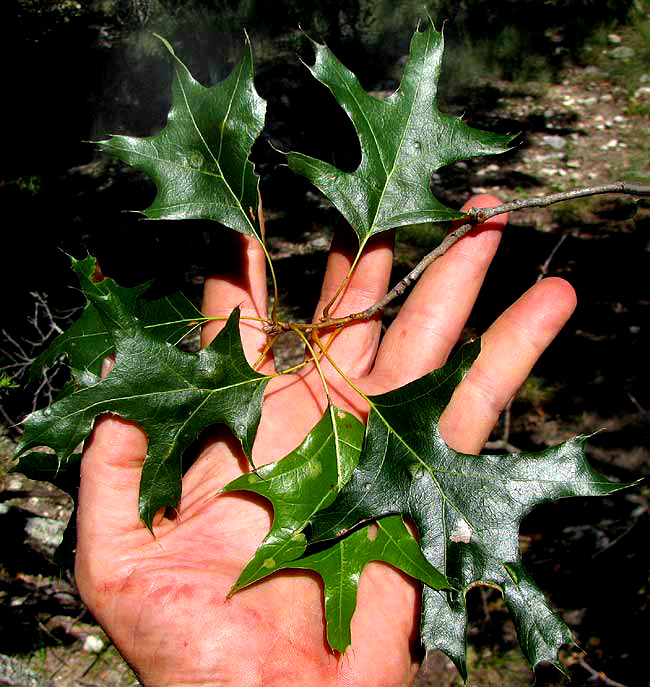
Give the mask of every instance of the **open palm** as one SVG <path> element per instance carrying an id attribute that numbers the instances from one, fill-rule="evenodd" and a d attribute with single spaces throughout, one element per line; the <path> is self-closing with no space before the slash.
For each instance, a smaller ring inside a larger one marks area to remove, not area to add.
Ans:
<path id="1" fill-rule="evenodd" d="M 343 657 L 333 654 L 326 643 L 321 583 L 317 576 L 305 571 L 284 571 L 226 598 L 230 589 L 270 527 L 273 515 L 270 503 L 247 492 L 219 494 L 223 486 L 249 469 L 240 447 L 228 431 L 219 427 L 205 441 L 197 459 L 184 476 L 182 497 L 177 513 L 156 518 L 153 537 L 138 518 L 138 493 L 141 466 L 146 453 L 146 435 L 133 424 L 112 416 L 99 421 L 83 457 L 79 507 L 76 576 L 82 597 L 146 687 L 214 685 L 260 686 L 285 685 L 409 685 L 417 672 L 419 584 L 387 565 L 373 562 L 363 571 L 352 629 L 352 645 Z M 381 320 L 356 323 L 342 331 L 331 345 L 330 356 L 368 394 L 382 393 L 413 380 L 444 363 L 471 310 L 499 240 L 505 217 L 500 216 L 475 229 L 427 270 L 382 338 Z M 563 325 L 576 304 L 572 288 L 561 280 L 548 278 L 526 293 L 491 326 L 483 337 L 481 354 L 453 397 L 441 420 L 442 434 L 451 446 L 466 453 L 480 450 L 503 407 L 525 379 L 537 358 Z M 257 465 L 278 460 L 298 445 L 322 415 L 326 403 L 322 383 L 312 365 L 295 374 L 277 377 L 270 381 L 252 457 Z M 237 305 L 245 315 L 266 316 L 267 299 L 264 256 L 257 242 L 239 235 L 240 256 L 235 273 L 217 274 L 205 281 L 204 310 L 207 315 L 227 315 Z M 378 301 L 387 290 L 392 258 L 391 240 L 383 235 L 372 240 L 332 315 L 360 311 Z M 356 247 L 340 236 L 331 251 L 317 314 L 329 300 L 349 269 Z M 326 361 L 322 366 L 334 402 L 365 419 L 364 402 Z M 241 335 L 250 364 L 257 360 L 267 338 L 257 321 L 242 320 Z M 215 336 L 221 324 L 214 321 L 203 329 L 204 344 Z M 488 206 L 499 204 L 494 197 L 475 197 L 467 205 Z M 271 358 L 264 361 L 260 371 L 274 372 Z"/>

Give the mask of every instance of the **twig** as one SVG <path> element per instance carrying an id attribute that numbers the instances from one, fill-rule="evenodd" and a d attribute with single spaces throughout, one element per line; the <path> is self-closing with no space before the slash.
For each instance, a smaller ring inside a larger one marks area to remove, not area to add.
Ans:
<path id="1" fill-rule="evenodd" d="M 69 668 L 69 663 L 65 659 L 60 657 L 52 647 L 48 653 L 48 655 L 53 655 L 59 663 L 58 667 L 48 674 L 47 681 L 52 681 L 59 672 L 65 668 Z"/>
<path id="2" fill-rule="evenodd" d="M 616 193 L 639 196 L 650 196 L 650 186 L 625 182 L 616 182 L 614 183 L 582 188 L 548 195 L 516 200 L 493 208 L 470 208 L 466 213 L 472 223 L 479 224 L 494 216 L 508 212 L 535 207 L 546 207 L 555 203 L 595 195 L 610 193 Z"/>
<path id="3" fill-rule="evenodd" d="M 493 208 L 469 208 L 466 213 L 467 222 L 447 235 L 437 247 L 429 253 L 379 301 L 363 311 L 336 318 L 329 318 L 316 323 L 307 324 L 273 321 L 266 327 L 267 333 L 275 335 L 278 331 L 298 328 L 306 332 L 334 327 L 340 327 L 355 321 L 370 319 L 394 299 L 402 295 L 410 285 L 416 281 L 430 264 L 442 256 L 456 243 L 476 226 L 497 215 L 532 207 L 546 207 L 552 204 L 582 197 L 610 193 L 615 193 L 639 196 L 650 196 L 650 186 L 620 182 L 589 187 L 547 195 L 516 200 Z M 545 263 L 546 269 L 563 239 L 562 238 Z"/>
<path id="4" fill-rule="evenodd" d="M 339 318 L 334 318 L 319 325 L 336 326 L 351 321 L 369 319 L 382 309 L 390 302 L 404 293 L 409 286 L 417 280 L 430 264 L 443 255 L 459 240 L 476 226 L 472 223 L 467 223 L 453 231 L 431 252 L 424 257 L 419 263 L 378 302 L 363 311 Z"/>
<path id="5" fill-rule="evenodd" d="M 30 338 L 25 334 L 14 336 L 2 328 L 3 346 L 0 350 L 0 355 L 8 362 L 0 369 L 11 381 L 22 385 L 28 380 L 32 366 L 39 353 L 46 348 L 52 339 L 64 331 L 81 309 L 77 307 L 63 311 L 54 310 L 50 307 L 46 295 L 36 292 L 29 292 L 34 300 L 33 316 L 26 318 L 32 333 Z M 32 395 L 32 412 L 44 402 L 48 405 L 52 403 L 59 388 L 56 378 L 59 361 L 55 361 L 52 365 L 42 371 L 41 378 Z M 0 413 L 15 429 L 17 424 L 16 419 L 11 417 L 0 404 Z"/>
<path id="6" fill-rule="evenodd" d="M 583 658 L 578 658 L 577 663 L 584 669 L 591 674 L 591 680 L 597 681 L 601 683 L 610 687 L 627 687 L 621 683 L 608 678 L 604 672 L 597 671 L 590 666 Z"/>
<path id="7" fill-rule="evenodd" d="M 447 252 L 452 246 L 476 226 L 497 215 L 509 212 L 532 207 L 546 207 L 552 204 L 577 198 L 608 193 L 616 193 L 639 196 L 650 196 L 650 186 L 621 182 L 584 188 L 542 196 L 517 200 L 492 208 L 470 208 L 465 215 L 469 221 L 450 233 L 435 250 L 426 255 L 416 267 L 388 292 L 385 297 L 366 310 L 343 317 L 329 320 L 318 325 L 322 326 L 340 326 L 350 321 L 369 319 L 382 309 L 390 302 L 402 294 L 412 283 L 416 281 L 429 265 Z"/>
<path id="8" fill-rule="evenodd" d="M 559 240 L 541 267 L 540 272 L 536 280 L 536 284 L 543 279 L 548 273 L 550 264 L 554 257 L 556 253 L 568 235 L 563 233 Z"/>
<path id="9" fill-rule="evenodd" d="M 649 411 L 644 408 L 633 395 L 629 392 L 627 392 L 627 395 L 630 400 L 635 406 L 640 414 L 644 415 L 648 415 Z"/>
<path id="10" fill-rule="evenodd" d="M 93 659 L 86 667 L 79 677 L 78 679 L 82 679 L 86 677 L 90 672 L 97 664 L 101 660 L 105 653 L 112 644 L 110 641 L 105 644 L 101 650 L 97 652 Z"/>
<path id="11" fill-rule="evenodd" d="M 20 434 L 24 434 L 24 429 L 17 423 L 15 419 L 10 417 L 2 405 L 0 405 L 0 413 L 7 423 L 7 426 Z"/>
<path id="12" fill-rule="evenodd" d="M 511 453 L 518 453 L 522 450 L 512 444 L 509 442 L 511 428 L 512 408 L 514 397 L 509 400 L 509 401 L 504 410 L 503 417 L 503 431 L 500 439 L 486 442 L 484 447 L 490 450 L 505 450 Z"/>

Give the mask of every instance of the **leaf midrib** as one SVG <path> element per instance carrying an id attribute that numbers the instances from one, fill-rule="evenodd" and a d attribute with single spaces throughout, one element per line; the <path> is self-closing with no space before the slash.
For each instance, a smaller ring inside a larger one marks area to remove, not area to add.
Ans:
<path id="1" fill-rule="evenodd" d="M 375 233 L 377 217 L 379 216 L 384 198 L 397 165 L 407 132 L 410 128 L 411 119 L 416 105 L 421 87 L 422 77 L 419 78 L 414 95 L 410 102 L 408 113 L 405 124 L 402 128 L 400 140 L 396 150 L 395 155 L 389 170 L 387 170 L 381 152 L 377 137 L 373 128 L 358 100 L 348 85 L 346 83 L 346 88 L 357 106 L 367 124 L 378 152 L 380 162 L 386 177 L 372 222 L 369 228 L 368 235 L 371 235 Z M 427 35 L 427 42 L 425 48 L 425 53 L 428 52 L 430 41 L 429 35 Z M 392 106 L 391 104 L 386 104 L 386 108 Z M 358 175 L 356 170 L 352 175 Z"/>
<path id="2" fill-rule="evenodd" d="M 385 425 L 387 429 L 387 435 L 393 434 L 397 439 L 429 474 L 440 494 L 443 500 L 443 504 L 447 503 L 468 523 L 471 528 L 473 533 L 476 532 L 479 540 L 478 529 L 471 519 L 464 514 L 463 510 L 452 501 L 443 489 L 441 484 L 437 478 L 437 474 L 429 464 L 420 457 L 400 435 L 396 432 L 375 406 L 371 404 L 372 408 Z M 458 476 L 464 476 L 461 472 Z"/>
<path id="3" fill-rule="evenodd" d="M 251 383 L 259 383 L 264 381 L 264 378 L 254 378 L 214 389 L 209 389 L 192 386 L 163 391 L 148 392 L 126 396 L 113 397 L 88 405 L 83 408 L 70 413 L 59 418 L 61 421 L 70 419 L 76 415 L 83 414 L 90 410 L 100 407 L 104 404 L 120 403 L 132 400 L 141 399 L 170 394 L 175 394 L 188 391 L 194 391 L 200 394 L 207 394 L 207 398 L 213 394 L 232 389 Z"/>
<path id="4" fill-rule="evenodd" d="M 255 230 L 242 206 L 240 201 L 235 194 L 229 183 L 226 179 L 221 167 L 219 160 L 215 156 L 205 139 L 195 120 L 193 112 L 190 107 L 185 88 L 181 78 L 177 71 L 178 84 L 180 89 L 189 115 L 193 126 L 210 156 L 213 160 L 218 169 L 225 186 L 239 208 L 243 216 L 253 235 L 258 236 Z M 236 88 L 239 84 L 243 65 L 243 59 L 237 77 L 236 86 L 233 90 L 231 101 L 235 94 Z M 222 125 L 222 133 L 225 123 L 225 116 Z M 245 169 L 246 160 L 243 165 Z"/>

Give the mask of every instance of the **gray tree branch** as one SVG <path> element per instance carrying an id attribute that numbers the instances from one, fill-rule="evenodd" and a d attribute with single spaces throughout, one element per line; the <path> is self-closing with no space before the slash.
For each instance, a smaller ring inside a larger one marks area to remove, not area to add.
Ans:
<path id="1" fill-rule="evenodd" d="M 529 198 L 516 200 L 493 208 L 470 208 L 467 213 L 468 220 L 473 224 L 479 224 L 499 214 L 534 207 L 546 207 L 555 203 L 595 195 L 612 193 L 632 195 L 642 197 L 650 197 L 650 186 L 625 182 L 620 181 L 610 184 L 600 185 L 551 194 L 546 196 L 537 196 Z"/>
<path id="2" fill-rule="evenodd" d="M 650 197 L 650 186 L 623 182 L 582 188 L 548 195 L 516 200 L 493 208 L 470 208 L 466 213 L 467 222 L 447 235 L 438 247 L 425 256 L 418 264 L 379 301 L 364 311 L 352 314 L 344 318 L 333 319 L 323 324 L 334 325 L 343 324 L 350 321 L 368 319 L 384 308 L 389 303 L 397 297 L 403 294 L 409 286 L 415 282 L 428 266 L 443 255 L 458 241 L 476 226 L 497 215 L 532 207 L 546 207 L 552 204 L 583 197 L 609 193 L 625 194 L 642 197 Z"/>

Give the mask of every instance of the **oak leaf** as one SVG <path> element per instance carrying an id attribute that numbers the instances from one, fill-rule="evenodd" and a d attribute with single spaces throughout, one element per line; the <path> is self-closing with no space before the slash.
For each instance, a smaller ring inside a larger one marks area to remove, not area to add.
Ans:
<path id="1" fill-rule="evenodd" d="M 115 136 L 98 143 L 100 148 L 149 175 L 159 189 L 155 201 L 143 212 L 150 219 L 188 219 L 199 218 L 217 221 L 241 233 L 261 238 L 261 228 L 258 213 L 258 178 L 248 157 L 253 143 L 261 133 L 264 123 L 266 103 L 256 92 L 253 81 L 253 61 L 250 43 L 247 38 L 243 58 L 225 80 L 207 88 L 196 81 L 165 39 L 159 37 L 171 55 L 174 66 L 174 78 L 172 86 L 172 105 L 166 126 L 156 135 L 147 137 Z"/>
<path id="2" fill-rule="evenodd" d="M 443 38 L 430 21 L 425 31 L 416 31 L 412 39 L 409 58 L 398 90 L 382 101 L 365 91 L 355 76 L 341 64 L 327 47 L 312 41 L 316 56 L 315 64 L 310 69 L 313 75 L 330 89 L 355 126 L 361 148 L 361 163 L 354 172 L 346 173 L 327 163 L 297 152 L 288 153 L 288 163 L 291 169 L 307 178 L 324 193 L 355 230 L 362 247 L 371 235 L 401 226 L 463 218 L 463 213 L 445 206 L 432 195 L 430 185 L 432 174 L 442 166 L 473 157 L 506 152 L 513 137 L 473 129 L 457 117 L 441 113 L 437 106 L 437 89 L 444 47 Z"/>
<path id="3" fill-rule="evenodd" d="M 522 519 L 537 505 L 563 497 L 605 495 L 627 486 L 609 481 L 589 467 L 584 454 L 585 437 L 577 437 L 542 452 L 499 455 L 470 455 L 455 451 L 441 438 L 438 422 L 455 389 L 481 350 L 479 340 L 464 345 L 446 365 L 400 388 L 381 395 L 368 397 L 370 408 L 364 446 L 356 470 L 333 504 L 317 514 L 312 521 L 312 543 L 338 537 L 359 523 L 395 514 L 411 517 L 417 528 L 421 547 L 426 559 L 452 582 L 457 589 L 443 592 L 424 587 L 421 632 L 426 650 L 441 649 L 453 660 L 463 677 L 467 677 L 465 593 L 477 583 L 500 587 L 517 628 L 523 651 L 533 666 L 547 660 L 561 667 L 556 654 L 562 644 L 571 641 L 571 634 L 563 622 L 553 614 L 542 594 L 522 566 L 517 533 Z"/>
<path id="4" fill-rule="evenodd" d="M 106 279 L 95 283 L 82 266 L 78 271 L 83 292 L 98 311 L 112 339 L 115 352 L 115 364 L 107 377 L 64 398 L 48 408 L 31 414 L 24 424 L 24 434 L 16 450 L 17 457 L 34 447 L 47 446 L 54 449 L 61 464 L 67 463 L 79 445 L 90 433 L 97 417 L 106 413 L 113 413 L 138 423 L 148 435 L 148 452 L 142 470 L 139 510 L 142 519 L 150 529 L 155 513 L 161 508 L 177 506 L 180 498 L 183 452 L 204 429 L 219 423 L 227 425 L 239 440 L 246 455 L 251 459 L 253 442 L 260 418 L 264 391 L 270 378 L 254 371 L 246 361 L 239 333 L 239 310 L 234 310 L 224 328 L 209 346 L 196 353 L 185 352 L 165 341 L 152 337 L 132 312 L 133 304 L 125 301 Z"/>

